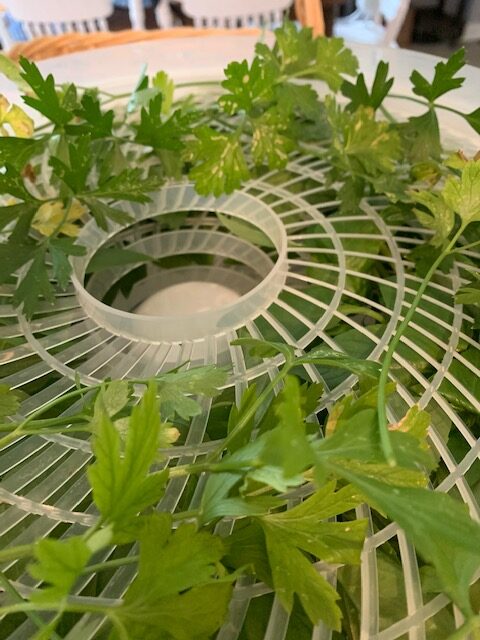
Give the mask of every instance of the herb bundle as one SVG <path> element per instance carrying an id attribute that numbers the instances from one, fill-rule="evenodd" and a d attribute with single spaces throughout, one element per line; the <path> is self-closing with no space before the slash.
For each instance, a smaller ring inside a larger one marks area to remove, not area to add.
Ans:
<path id="1" fill-rule="evenodd" d="M 479 528 L 459 499 L 431 488 L 442 483 L 442 471 L 430 446 L 428 431 L 432 418 L 415 404 L 398 421 L 389 424 L 386 403 L 394 401 L 395 385 L 388 381 L 394 353 L 405 357 L 404 337 L 413 338 L 411 321 L 429 327 L 418 315 L 431 282 L 447 274 L 461 247 L 475 248 L 480 220 L 480 159 L 442 151 L 437 114 L 444 94 L 461 86 L 462 51 L 437 65 L 432 82 L 413 71 L 413 90 L 426 113 L 397 123 L 385 107 L 385 98 L 394 96 L 386 63 L 380 63 L 370 89 L 353 54 L 339 39 L 313 39 L 308 29 L 298 30 L 288 22 L 275 32 L 275 46 L 258 44 L 253 62 L 232 62 L 226 69 L 220 97 L 203 106 L 189 99 L 174 101 L 174 85 L 164 73 L 141 79 L 124 108 L 119 97 L 70 85 L 59 87 L 27 60 L 7 72 L 25 88 L 24 102 L 47 119 L 35 133 L 30 118 L 18 107 L 2 103 L 2 133 L 0 141 L 0 184 L 5 204 L 0 210 L 2 284 L 15 286 L 13 301 L 25 319 L 41 312 L 54 298 L 54 287 L 68 288 L 71 272 L 70 256 L 84 255 L 76 237 L 89 216 L 104 230 L 112 223 L 130 224 L 125 202 L 145 203 L 165 182 L 188 176 L 200 194 L 228 194 L 265 170 L 283 170 L 295 154 L 310 154 L 329 164 L 324 187 L 335 193 L 333 215 L 353 213 L 365 198 L 387 201 L 382 214 L 407 228 L 421 225 L 431 232 L 411 253 L 412 268 L 423 279 L 412 292 L 408 311 L 395 331 L 380 364 L 317 343 L 304 350 L 274 340 L 240 337 L 232 345 L 260 362 L 275 359 L 282 362 L 269 379 L 249 383 L 235 400 L 228 386 L 228 372 L 219 367 L 181 368 L 151 380 L 109 381 L 87 388 L 80 386 L 23 417 L 23 393 L 0 385 L 1 448 L 7 452 L 25 438 L 61 436 L 90 437 L 93 457 L 83 472 L 90 507 L 81 531 L 67 533 L 59 527 L 51 535 L 0 550 L 6 637 L 26 615 L 36 628 L 35 639 L 69 637 L 82 615 L 91 615 L 100 637 L 182 640 L 212 638 L 235 608 L 234 589 L 248 589 L 257 579 L 266 591 L 254 599 L 239 636 L 245 640 L 264 637 L 273 594 L 290 615 L 287 638 L 311 637 L 312 627 L 323 623 L 341 637 L 358 638 L 354 609 L 360 559 L 367 531 L 380 528 L 385 518 L 397 522 L 422 558 L 426 593 L 446 592 L 465 619 L 459 638 L 479 629 L 478 602 L 470 588 L 480 567 Z M 211 406 L 206 428 L 212 446 L 183 465 L 169 455 L 178 447 L 188 447 L 188 430 L 205 412 Z M 326 387 L 303 374 L 313 367 L 327 381 L 334 371 L 357 376 L 352 390 L 319 413 Z M 479 286 L 474 257 L 461 264 L 472 280 L 458 290 L 457 300 L 477 322 L 470 334 L 473 346 L 478 339 Z M 97 253 L 91 271 L 150 259 L 133 251 L 105 249 Z M 101 596 L 108 577 L 121 568 L 129 585 L 120 598 Z M 191 500 L 167 510 L 169 486 L 178 481 L 188 483 Z M 398 580 L 400 552 L 393 545 L 377 559 Z M 234 232 L 257 245 L 266 241 L 238 222 Z M 458 114 L 480 134 L 480 111 Z M 479 410 L 463 403 L 464 420 L 474 429 Z M 449 382 L 440 391 L 454 406 L 462 403 Z M 325 82 L 331 93 L 321 99 L 311 82 Z M 476 363 L 478 348 L 464 348 L 464 359 Z M 26 570 L 32 587 L 16 581 Z M 369 315 L 356 308 L 343 310 L 346 315 Z M 370 313 L 368 322 L 378 328 L 378 314 Z M 456 625 L 453 616 L 443 623 L 449 631 Z M 340 343 L 347 337 L 334 325 Z M 363 507 L 366 502 L 372 509 L 369 520 Z M 408 381 L 413 398 L 419 391 Z"/>

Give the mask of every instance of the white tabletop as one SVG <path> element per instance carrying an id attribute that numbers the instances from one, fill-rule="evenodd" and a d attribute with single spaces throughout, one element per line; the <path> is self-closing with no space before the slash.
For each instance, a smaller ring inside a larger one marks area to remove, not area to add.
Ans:
<path id="1" fill-rule="evenodd" d="M 81 52 L 39 62 L 40 70 L 53 74 L 57 82 L 73 82 L 85 86 L 100 86 L 107 90 L 122 92 L 134 87 L 143 65 L 147 64 L 149 73 L 164 69 L 178 82 L 190 80 L 208 80 L 221 78 L 225 67 L 230 61 L 253 58 L 256 38 L 251 36 L 217 36 L 155 40 Z M 368 80 L 372 78 L 379 60 L 389 61 L 391 75 L 395 78 L 393 92 L 411 95 L 409 76 L 415 68 L 428 78 L 432 77 L 435 65 L 440 59 L 429 55 L 408 50 L 357 45 L 351 45 Z M 468 112 L 480 106 L 478 87 L 480 86 L 480 69 L 466 65 L 460 74 L 465 77 L 464 86 L 441 100 L 444 104 Z M 441 129 L 447 144 L 458 144 L 467 151 L 480 148 L 480 137 L 460 118 L 448 112 L 441 112 Z M 404 117 L 421 112 L 424 108 L 403 100 L 391 100 L 388 105 L 394 114 Z M 12 99 L 18 99 L 18 94 L 10 81 L 0 78 L 0 91 Z"/>

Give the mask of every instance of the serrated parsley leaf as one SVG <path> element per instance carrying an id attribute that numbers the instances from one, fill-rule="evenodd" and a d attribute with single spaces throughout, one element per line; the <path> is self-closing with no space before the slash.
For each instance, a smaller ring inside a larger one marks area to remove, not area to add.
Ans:
<path id="1" fill-rule="evenodd" d="M 86 134 L 90 135 L 92 139 L 108 137 L 112 135 L 112 130 L 114 119 L 114 111 L 110 110 L 103 112 L 98 98 L 86 92 L 82 97 L 79 107 L 75 109 L 75 116 L 85 122 L 77 125 L 70 125 L 66 127 L 66 132 L 75 135 Z"/>
<path id="2" fill-rule="evenodd" d="M 161 92 L 162 98 L 162 114 L 167 115 L 170 111 L 172 106 L 175 87 L 173 80 L 168 75 L 165 71 L 158 71 L 152 79 L 152 83 L 153 87 Z"/>
<path id="3" fill-rule="evenodd" d="M 54 290 L 50 280 L 45 261 L 46 247 L 41 247 L 34 252 L 32 261 L 25 274 L 17 285 L 13 298 L 13 302 L 15 306 L 21 306 L 22 311 L 27 318 L 31 318 L 36 310 L 39 299 L 43 299 L 51 304 L 54 304 Z"/>
<path id="4" fill-rule="evenodd" d="M 195 182 L 196 191 L 204 196 L 211 193 L 216 196 L 226 193 L 230 193 L 240 186 L 242 182 L 250 177 L 250 173 L 248 169 L 238 135 L 221 133 L 207 126 L 201 126 L 194 131 L 195 139 L 191 144 L 189 159 L 193 161 L 194 165 L 188 176 Z"/>
<path id="5" fill-rule="evenodd" d="M 86 250 L 83 246 L 74 244 L 74 241 L 66 238 L 56 238 L 49 241 L 48 245 L 52 266 L 52 273 L 58 284 L 61 289 L 65 290 L 69 283 L 69 278 L 72 271 L 72 267 L 68 257 L 70 255 L 80 256 L 85 254 Z"/>
<path id="6" fill-rule="evenodd" d="M 469 587 L 475 573 L 480 565 L 480 548 L 478 544 L 480 537 L 480 525 L 471 519 L 466 506 L 446 494 L 421 488 L 390 486 L 349 469 L 342 469 L 342 475 L 356 486 L 370 500 L 401 527 L 424 559 L 433 564 L 445 590 L 466 616 L 473 615 L 469 595 Z"/>
<path id="7" fill-rule="evenodd" d="M 453 228 L 454 224 L 454 213 L 452 208 L 447 203 L 443 197 L 442 194 L 430 191 L 414 191 L 410 193 L 413 200 L 427 209 L 427 211 L 415 207 L 414 212 L 420 223 L 425 227 L 431 229 L 435 232 L 430 241 L 433 246 L 439 247 L 443 245 Z"/>
<path id="8" fill-rule="evenodd" d="M 132 221 L 132 216 L 122 210 L 105 203 L 98 199 L 86 197 L 83 197 L 79 200 L 87 206 L 99 227 L 104 230 L 108 230 L 108 221 L 110 220 L 116 224 L 125 225 Z"/>
<path id="9" fill-rule="evenodd" d="M 440 62 L 436 64 L 434 77 L 431 83 L 422 75 L 416 70 L 412 72 L 410 79 L 413 85 L 413 92 L 417 95 L 425 98 L 432 104 L 437 98 L 454 89 L 461 87 L 465 78 L 454 77 L 460 69 L 465 65 L 464 54 L 464 49 L 461 49 L 456 52 L 445 62 Z"/>
<path id="10" fill-rule="evenodd" d="M 356 75 L 358 67 L 358 61 L 350 49 L 344 47 L 344 42 L 342 38 L 318 38 L 316 42 L 316 61 L 312 71 L 311 76 L 326 82 L 330 89 L 335 92 L 339 90 L 342 85 L 344 80 L 343 75 L 348 75 L 352 76 Z"/>
<path id="11" fill-rule="evenodd" d="M 167 120 L 162 121 L 163 105 L 163 99 L 162 94 L 158 94 L 149 102 L 148 106 L 141 109 L 140 123 L 136 127 L 137 130 L 135 140 L 141 144 L 153 147 L 156 152 L 162 149 L 173 151 L 180 151 L 184 146 L 183 138 L 189 133 L 191 124 L 197 119 L 196 113 L 184 113 L 180 110 L 176 110 Z"/>
<path id="12" fill-rule="evenodd" d="M 55 87 L 55 81 L 51 74 L 44 78 L 35 63 L 30 61 L 23 57 L 20 61 L 20 65 L 23 71 L 21 75 L 24 80 L 32 89 L 36 97 L 28 96 L 23 96 L 24 102 L 31 107 L 44 115 L 54 124 L 60 126 L 67 124 L 73 118 L 74 114 L 62 106 Z"/>
<path id="13" fill-rule="evenodd" d="M 396 131 L 392 130 L 386 122 L 375 120 L 373 109 L 364 107 L 357 110 L 346 123 L 343 139 L 344 145 L 343 151 L 337 148 L 341 155 L 347 158 L 347 163 L 357 173 L 372 176 L 393 172 L 396 162 L 400 157 L 401 150 L 399 137 Z"/>
<path id="14" fill-rule="evenodd" d="M 150 469 L 156 458 L 162 430 L 166 427 L 161 423 L 155 384 L 150 383 L 140 403 L 133 408 L 130 418 L 124 448 L 119 434 L 108 414 L 106 409 L 102 410 L 102 393 L 97 400 L 97 409 L 94 421 L 94 436 L 92 448 L 96 458 L 95 463 L 88 468 L 87 475 L 93 491 L 93 498 L 103 517 L 114 526 L 116 531 L 120 531 L 139 513 L 159 500 L 163 493 L 168 476 L 168 471 L 150 473 Z"/>
<path id="15" fill-rule="evenodd" d="M 17 411 L 21 401 L 21 393 L 15 390 L 11 390 L 6 384 L 0 384 L 0 417 L 13 416 Z"/>
<path id="16" fill-rule="evenodd" d="M 161 404 L 162 414 L 166 420 L 177 414 L 181 417 L 187 419 L 201 412 L 201 406 L 192 398 L 185 394 L 195 394 L 213 397 L 219 393 L 219 388 L 225 384 L 227 377 L 227 372 L 223 369 L 211 365 L 207 365 L 202 367 L 198 367 L 164 374 L 157 378 L 158 386 L 158 393 Z"/>
<path id="17" fill-rule="evenodd" d="M 345 80 L 341 87 L 341 91 L 344 96 L 350 99 L 350 101 L 347 108 L 351 111 L 355 111 L 359 106 L 365 106 L 370 107 L 376 110 L 380 107 L 383 101 L 388 94 L 394 82 L 393 78 L 387 79 L 389 67 L 388 62 L 380 61 L 377 67 L 372 87 L 371 92 L 368 91 L 365 80 L 365 76 L 362 72 L 357 76 L 355 84 Z"/>
<path id="18" fill-rule="evenodd" d="M 312 28 L 307 28 L 297 29 L 297 27 L 292 21 L 284 21 L 281 27 L 275 30 L 275 43 L 273 51 L 257 43 L 256 53 L 261 56 L 272 65 L 272 59 L 276 62 L 275 66 L 288 75 L 304 70 L 311 65 L 315 59 L 316 51 L 316 43 L 312 35 Z"/>
<path id="19" fill-rule="evenodd" d="M 463 225 L 465 226 L 474 221 L 480 221 L 480 160 L 466 162 L 462 171 L 460 178 L 456 176 L 449 176 L 442 191 L 443 198 L 447 205 L 456 212 L 461 219 Z"/>
<path id="20" fill-rule="evenodd" d="M 231 593 L 231 586 L 228 581 L 219 581 L 220 561 L 225 551 L 221 539 L 205 531 L 197 532 L 193 525 L 182 525 L 173 533 L 171 516 L 164 514 L 155 514 L 148 518 L 140 535 L 140 551 L 139 572 L 126 594 L 122 605 L 115 610 L 115 615 L 133 637 L 145 640 L 156 640 L 167 636 L 176 640 L 206 640 L 219 628 L 225 616 Z"/>
<path id="21" fill-rule="evenodd" d="M 274 108 L 271 108 L 259 117 L 252 119 L 253 130 L 252 139 L 252 147 L 251 149 L 255 164 L 260 165 L 265 165 L 272 169 L 285 167 L 288 161 L 288 154 L 292 151 L 295 146 L 294 141 L 285 135 L 286 130 L 284 116 Z"/>
<path id="22" fill-rule="evenodd" d="M 139 168 L 128 168 L 115 175 L 111 176 L 99 183 L 97 187 L 88 193 L 83 195 L 88 197 L 105 198 L 132 201 L 142 203 L 146 203 L 150 201 L 148 193 L 156 190 L 163 184 L 163 179 L 157 175 L 145 176 L 143 171 Z"/>
<path id="23" fill-rule="evenodd" d="M 220 106 L 227 114 L 232 115 L 240 111 L 250 112 L 255 104 L 268 101 L 272 99 L 273 84 L 276 78 L 272 69 L 267 65 L 263 64 L 260 58 L 256 57 L 249 68 L 248 61 L 236 62 L 230 63 L 225 70 L 226 79 L 222 83 L 222 87 L 228 90 L 229 93 L 220 97 L 218 102 Z"/>
<path id="24" fill-rule="evenodd" d="M 260 455 L 261 461 L 268 465 L 282 468 L 286 477 L 293 476 L 305 470 L 314 461 L 314 455 L 306 434 L 305 415 L 302 409 L 300 386 L 296 377 L 287 375 L 279 400 L 275 403 L 276 427 L 264 435 L 264 446 Z"/>
<path id="25" fill-rule="evenodd" d="M 38 541 L 35 546 L 35 558 L 37 562 L 28 567 L 30 574 L 38 580 L 45 582 L 49 585 L 31 594 L 31 599 L 36 602 L 56 602 L 65 598 L 69 593 L 75 582 L 91 557 L 92 552 L 84 538 L 79 535 L 62 540 L 47 538 Z"/>
<path id="26" fill-rule="evenodd" d="M 318 573 L 303 552 L 331 561 L 343 560 L 358 563 L 365 535 L 366 522 L 361 520 L 345 523 L 334 523 L 322 522 L 327 518 L 355 507 L 361 500 L 360 496 L 355 494 L 349 486 L 334 494 L 335 483 L 331 483 L 326 485 L 313 496 L 289 511 L 265 516 L 260 519 L 265 538 L 274 589 L 287 611 L 291 612 L 296 594 L 312 623 L 316 624 L 322 620 L 330 627 L 336 630 L 340 629 L 341 613 L 336 601 L 339 597 L 334 588 Z"/>

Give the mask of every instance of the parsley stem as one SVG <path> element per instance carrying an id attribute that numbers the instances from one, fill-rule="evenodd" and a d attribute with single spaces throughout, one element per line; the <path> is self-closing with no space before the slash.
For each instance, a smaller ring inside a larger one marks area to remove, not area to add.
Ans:
<path id="1" fill-rule="evenodd" d="M 24 603 L 25 601 L 21 594 L 17 590 L 11 583 L 2 571 L 0 571 L 0 583 L 3 587 L 6 593 L 7 593 L 18 603 Z M 35 611 L 30 611 L 25 614 L 32 620 L 32 621 L 38 629 L 42 630 L 47 626 L 45 622 L 39 617 Z M 60 640 L 60 637 L 53 630 L 50 636 L 53 640 Z"/>
<path id="2" fill-rule="evenodd" d="M 391 98 L 407 100 L 427 107 L 432 108 L 432 107 L 442 109 L 453 113 L 462 117 L 465 117 L 466 114 L 454 108 L 449 106 L 436 103 L 430 103 L 424 100 L 419 99 L 412 96 L 390 93 L 388 97 Z"/>
<path id="3" fill-rule="evenodd" d="M 0 607 L 0 616 L 4 616 L 19 613 L 25 613 L 39 611 L 58 611 L 60 604 L 59 602 L 37 602 L 21 601 L 23 602 Z M 117 607 L 118 605 L 103 605 L 86 604 L 63 602 L 61 604 L 64 611 L 75 613 L 98 613 L 109 616 L 108 609 Z"/>
<path id="4" fill-rule="evenodd" d="M 34 544 L 24 544 L 26 545 L 21 545 L 0 550 L 0 563 L 4 563 L 11 560 L 15 560 L 33 555 L 34 548 Z"/>
<path id="5" fill-rule="evenodd" d="M 450 253 L 464 230 L 464 226 L 462 225 L 445 248 L 433 263 L 422 282 L 408 310 L 403 319 L 397 328 L 390 342 L 382 363 L 381 373 L 379 378 L 377 404 L 379 430 L 382 449 L 385 456 L 386 460 L 390 466 L 396 466 L 396 461 L 394 451 L 391 442 L 388 426 L 386 396 L 386 388 L 388 381 L 389 370 L 397 347 L 409 324 L 421 300 L 423 295 L 435 272 L 441 263 Z"/>
<path id="6" fill-rule="evenodd" d="M 101 571 L 105 571 L 116 568 L 132 564 L 138 563 L 140 556 L 138 555 L 134 555 L 122 558 L 118 558 L 90 565 L 86 567 L 82 570 L 81 575 L 86 575 L 97 572 Z"/>

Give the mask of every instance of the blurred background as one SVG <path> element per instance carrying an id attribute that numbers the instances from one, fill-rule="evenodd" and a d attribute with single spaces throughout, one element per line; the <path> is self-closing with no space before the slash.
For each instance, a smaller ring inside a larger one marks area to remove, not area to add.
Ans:
<path id="1" fill-rule="evenodd" d="M 38 59 L 85 48 L 164 37 L 170 34 L 195 35 L 195 29 L 275 27 L 284 15 L 313 27 L 315 34 L 338 35 L 351 42 L 407 48 L 446 57 L 461 46 L 465 46 L 467 62 L 480 67 L 480 0 L 295 0 L 244 0 L 240 3 L 229 0 L 186 0 L 182 2 L 165 0 L 37 0 L 0 0 L 0 43 L 2 48 L 14 58 L 23 55 Z"/>

